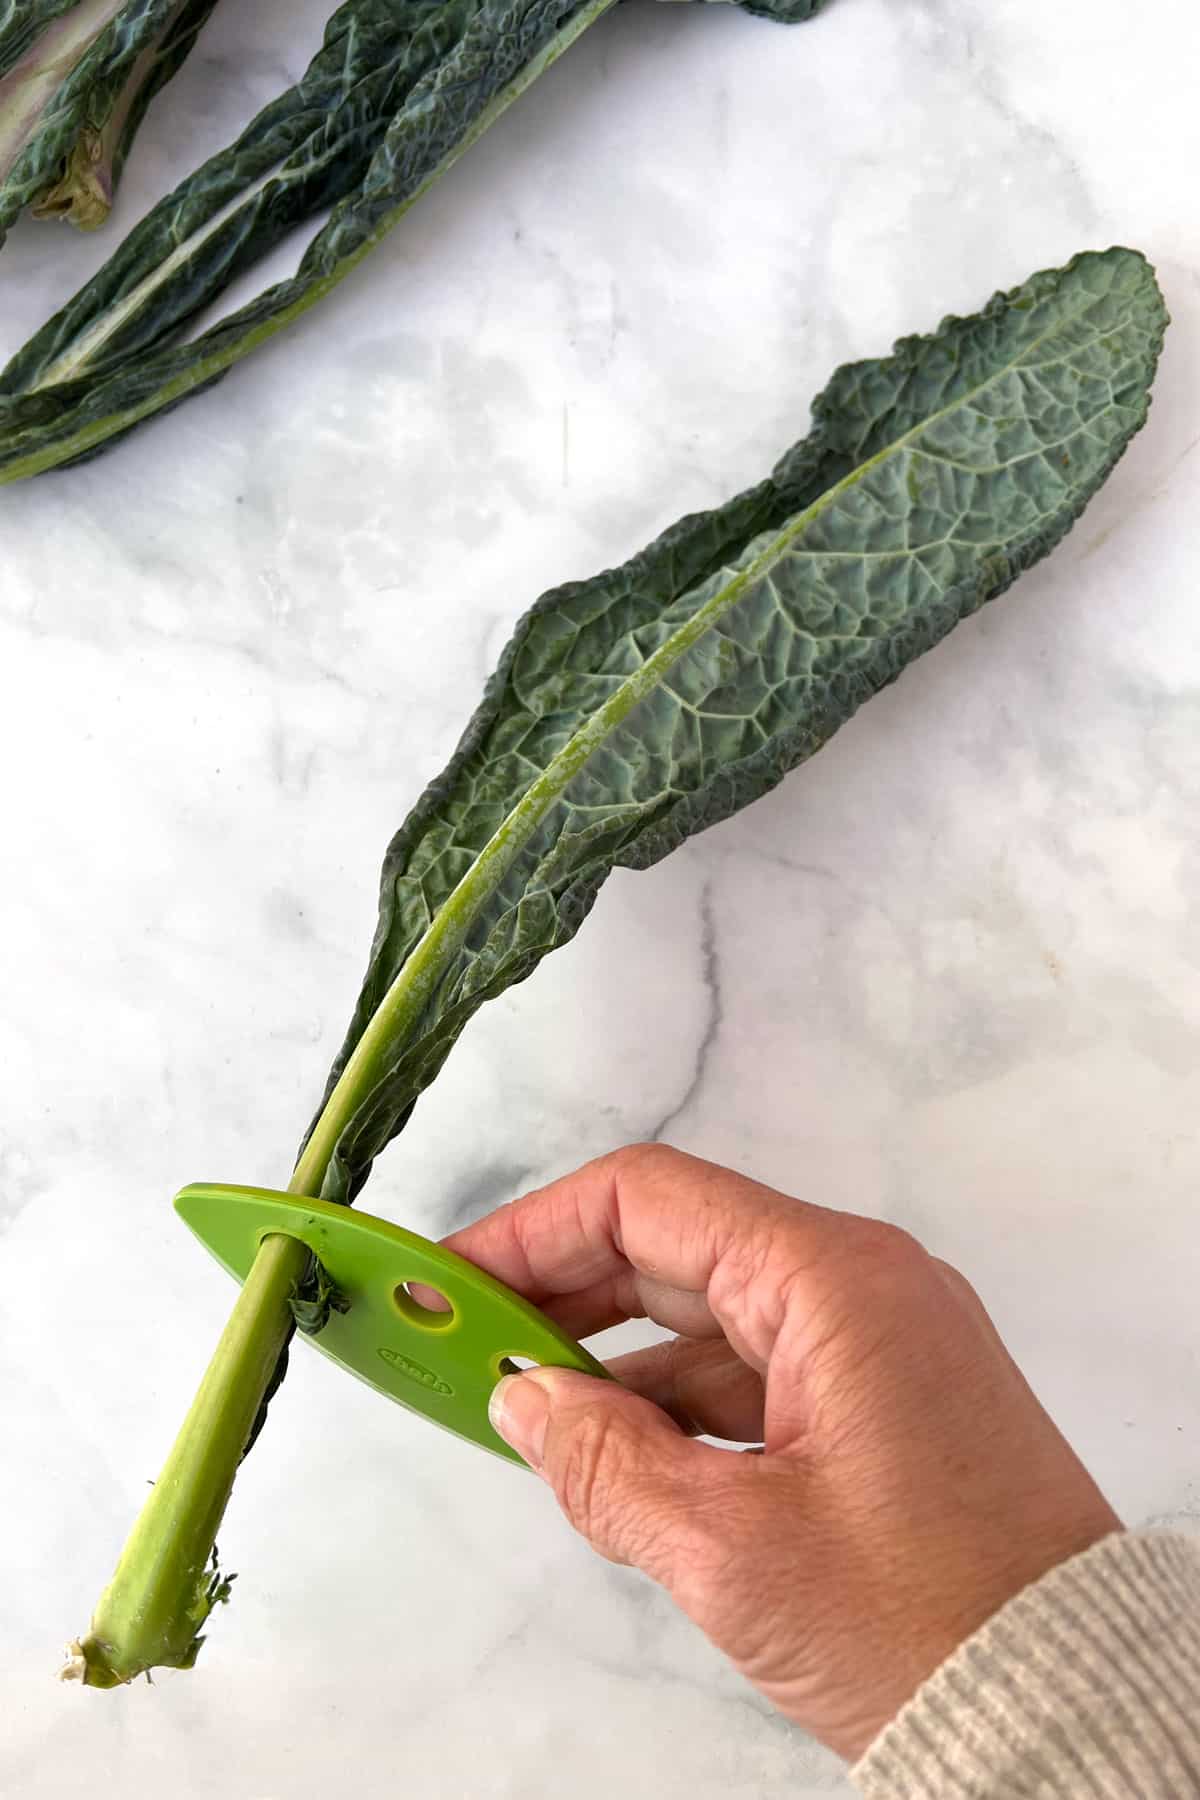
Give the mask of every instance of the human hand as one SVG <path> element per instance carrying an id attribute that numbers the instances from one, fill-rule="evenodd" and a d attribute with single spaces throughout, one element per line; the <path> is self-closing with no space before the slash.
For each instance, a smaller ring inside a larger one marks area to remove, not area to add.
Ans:
<path id="1" fill-rule="evenodd" d="M 540 1370 L 501 1381 L 492 1410 L 497 1429 L 551 1485 L 568 1520 L 607 1558 L 645 1570 L 783 1713 L 853 1760 L 947 1655 L 1022 1587 L 1119 1527 L 1116 1516 L 1023 1379 L 967 1281 L 897 1228 L 796 1201 L 748 1179 L 661 1146 L 639 1146 L 605 1157 L 455 1234 L 448 1245 L 524 1294 L 577 1338 L 644 1315 L 679 1335 L 610 1364 L 622 1387 L 568 1371 Z M 697 1441 L 691 1432 L 764 1447 L 751 1456 Z"/>

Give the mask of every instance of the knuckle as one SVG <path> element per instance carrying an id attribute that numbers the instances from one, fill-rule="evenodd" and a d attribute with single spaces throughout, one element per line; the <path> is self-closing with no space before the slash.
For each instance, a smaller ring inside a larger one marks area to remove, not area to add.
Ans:
<path id="1" fill-rule="evenodd" d="M 882 1263 L 903 1266 L 916 1260 L 928 1261 L 927 1253 L 917 1239 L 904 1228 L 884 1220 L 863 1219 L 858 1222 L 856 1236 L 858 1254 L 874 1258 Z"/>
<path id="2" fill-rule="evenodd" d="M 897 1295 L 917 1289 L 928 1283 L 933 1270 L 933 1260 L 915 1237 L 904 1229 L 884 1221 L 862 1220 L 848 1243 L 847 1275 L 858 1289 Z"/>
<path id="3" fill-rule="evenodd" d="M 940 1258 L 935 1257 L 931 1259 L 934 1267 L 946 1285 L 962 1297 L 978 1300 L 976 1291 L 967 1277 L 956 1267 Z"/>
<path id="4" fill-rule="evenodd" d="M 818 1265 L 799 1270 L 782 1285 L 786 1316 L 795 1326 L 786 1343 L 797 1370 L 812 1372 L 819 1362 L 826 1377 L 836 1372 L 842 1382 L 883 1358 L 910 1328 L 915 1314 L 927 1312 L 932 1292 L 941 1289 L 932 1260 L 911 1233 L 883 1221 L 854 1219 L 829 1242 L 827 1254 Z"/>
<path id="5" fill-rule="evenodd" d="M 967 1276 L 954 1266 L 934 1257 L 933 1266 L 942 1283 L 944 1292 L 956 1305 L 960 1315 L 974 1323 L 975 1327 L 994 1335 L 996 1328 L 983 1298 Z"/>
<path id="6" fill-rule="evenodd" d="M 624 1145 L 611 1153 L 606 1159 L 616 1176 L 621 1179 L 635 1178 L 643 1182 L 659 1181 L 675 1177 L 686 1160 L 682 1153 L 665 1144 L 649 1141 Z"/>

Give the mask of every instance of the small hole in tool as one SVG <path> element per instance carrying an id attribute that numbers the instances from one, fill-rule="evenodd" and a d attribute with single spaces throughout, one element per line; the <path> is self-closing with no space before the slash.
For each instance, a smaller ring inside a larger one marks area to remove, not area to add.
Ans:
<path id="1" fill-rule="evenodd" d="M 435 1288 L 426 1284 L 415 1282 L 402 1283 L 403 1290 L 415 1305 L 425 1310 L 437 1313 L 450 1313 L 454 1310 L 452 1304 L 442 1292 Z"/>
<path id="2" fill-rule="evenodd" d="M 498 1366 L 502 1375 L 506 1376 L 525 1372 L 542 1367 L 539 1363 L 527 1357 L 506 1355 L 500 1358 Z"/>
<path id="3" fill-rule="evenodd" d="M 399 1283 L 393 1291 L 393 1301 L 401 1315 L 411 1324 L 427 1329 L 443 1329 L 454 1321 L 454 1309 L 452 1303 L 442 1292 L 424 1283 Z"/>

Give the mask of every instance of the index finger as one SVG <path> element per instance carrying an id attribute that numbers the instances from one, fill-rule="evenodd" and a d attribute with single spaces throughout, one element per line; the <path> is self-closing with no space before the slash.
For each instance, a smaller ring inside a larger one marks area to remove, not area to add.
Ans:
<path id="1" fill-rule="evenodd" d="M 500 1209 L 447 1239 L 447 1246 L 487 1270 L 583 1335 L 630 1313 L 613 1302 L 633 1277 L 701 1297 L 739 1354 L 763 1368 L 783 1317 L 786 1281 L 825 1254 L 832 1230 L 847 1217 L 794 1199 L 743 1176 L 662 1145 L 642 1145 L 614 1152 Z"/>

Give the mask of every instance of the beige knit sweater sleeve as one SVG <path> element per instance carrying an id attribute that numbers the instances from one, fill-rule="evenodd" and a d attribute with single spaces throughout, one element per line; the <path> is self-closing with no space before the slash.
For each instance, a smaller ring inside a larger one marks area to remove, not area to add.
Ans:
<path id="1" fill-rule="evenodd" d="M 1058 1567 L 1014 1598 L 940 1667 L 872 1744 L 852 1773 L 867 1800 L 1200 1800 L 1200 1540 L 1166 1532 L 1117 1533 Z"/>

